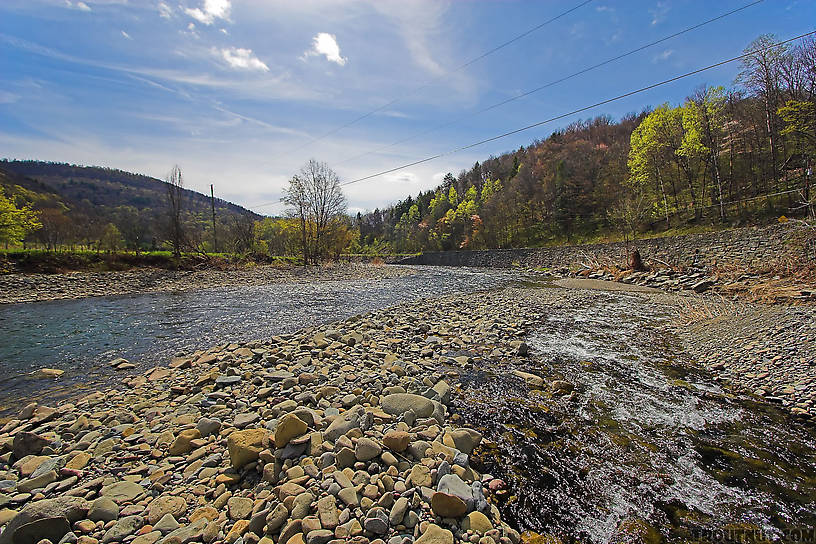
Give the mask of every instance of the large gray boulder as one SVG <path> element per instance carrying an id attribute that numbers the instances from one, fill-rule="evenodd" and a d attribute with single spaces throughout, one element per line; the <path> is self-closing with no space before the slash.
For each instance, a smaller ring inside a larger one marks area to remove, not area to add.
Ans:
<path id="1" fill-rule="evenodd" d="M 388 414 L 400 416 L 409 411 L 413 411 L 416 416 L 422 418 L 426 418 L 432 416 L 435 410 L 435 406 L 433 401 L 425 397 L 419 395 L 407 393 L 396 393 L 384 396 L 381 400 L 381 408 Z"/>

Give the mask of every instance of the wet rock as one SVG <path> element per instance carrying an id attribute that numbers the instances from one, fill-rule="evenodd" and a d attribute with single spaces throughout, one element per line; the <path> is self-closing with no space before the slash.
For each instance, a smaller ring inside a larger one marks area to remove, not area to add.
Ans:
<path id="1" fill-rule="evenodd" d="M 31 375 L 34 379 L 53 379 L 61 377 L 64 373 L 64 370 L 48 368 L 42 368 L 33 372 Z"/>
<path id="2" fill-rule="evenodd" d="M 514 370 L 513 373 L 516 376 L 524 380 L 527 385 L 532 388 L 536 389 L 540 389 L 544 384 L 544 379 L 537 375 L 517 370 Z"/>

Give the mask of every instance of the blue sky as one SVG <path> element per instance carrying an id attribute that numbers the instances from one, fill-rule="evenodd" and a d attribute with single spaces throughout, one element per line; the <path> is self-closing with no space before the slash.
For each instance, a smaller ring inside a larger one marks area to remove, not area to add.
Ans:
<path id="1" fill-rule="evenodd" d="M 783 38 L 814 30 L 816 3 L 811 0 L 768 0 L 694 31 L 483 114 L 472 113 L 750 2 L 673 0 L 631 1 L 593 0 L 569 14 L 459 71 L 455 68 L 531 28 L 580 4 L 582 0 L 497 1 L 389 0 L 1 0 L 0 5 L 0 156 L 113 167 L 163 178 L 174 164 L 182 166 L 187 187 L 204 192 L 214 182 L 217 195 L 264 213 L 280 213 L 278 201 L 287 181 L 310 157 L 327 162 L 347 181 L 511 130 L 736 55 L 757 35 L 769 32 Z M 371 209 L 436 185 L 447 171 L 456 173 L 485 157 L 528 144 L 575 119 L 566 120 L 345 188 L 351 211 Z M 679 102 L 701 83 L 731 85 L 739 66 L 734 63 L 615 103 L 575 117 L 609 114 L 615 117 L 666 101 Z M 335 129 L 377 108 L 383 108 L 349 127 Z M 422 133 L 426 133 L 394 147 L 382 147 Z M 426 131 L 453 120 L 453 124 L 432 132 Z"/>

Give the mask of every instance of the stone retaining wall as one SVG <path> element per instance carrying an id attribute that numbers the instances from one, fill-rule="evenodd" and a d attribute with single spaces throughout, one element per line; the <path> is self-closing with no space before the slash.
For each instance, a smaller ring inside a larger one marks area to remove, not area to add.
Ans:
<path id="1" fill-rule="evenodd" d="M 644 260 L 656 259 L 675 267 L 684 267 L 693 265 L 706 266 L 716 263 L 730 263 L 748 266 L 766 262 L 785 252 L 790 226 L 782 224 L 763 227 L 750 227 L 707 233 L 685 235 L 636 241 L 629 246 L 638 249 Z M 412 257 L 395 260 L 400 264 L 407 264 L 509 268 L 513 266 L 554 268 L 583 263 L 625 264 L 625 245 L 621 242 L 612 243 L 554 247 L 463 251 L 431 252 Z"/>

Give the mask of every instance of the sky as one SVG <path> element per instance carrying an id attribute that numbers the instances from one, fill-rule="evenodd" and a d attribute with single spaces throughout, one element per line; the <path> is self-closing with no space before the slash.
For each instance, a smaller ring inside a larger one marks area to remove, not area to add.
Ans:
<path id="1" fill-rule="evenodd" d="M 104 166 L 164 178 L 175 163 L 182 167 L 186 187 L 206 193 L 213 182 L 217 196 L 270 216 L 284 212 L 280 199 L 290 178 L 311 158 L 324 161 L 346 182 L 396 167 L 394 172 L 344 186 L 350 212 L 372 210 L 437 185 L 448 171 L 455 174 L 481 160 L 531 143 L 574 121 L 604 114 L 617 118 L 664 102 L 679 103 L 701 84 L 732 86 L 740 65 L 733 63 L 502 139 L 410 167 L 397 167 L 540 121 L 735 56 L 760 34 L 771 33 L 783 39 L 814 30 L 816 3 L 812 0 L 769 0 L 486 112 L 481 110 L 747 4 L 753 0 L 534 0 L 0 0 L 0 157 Z"/>

